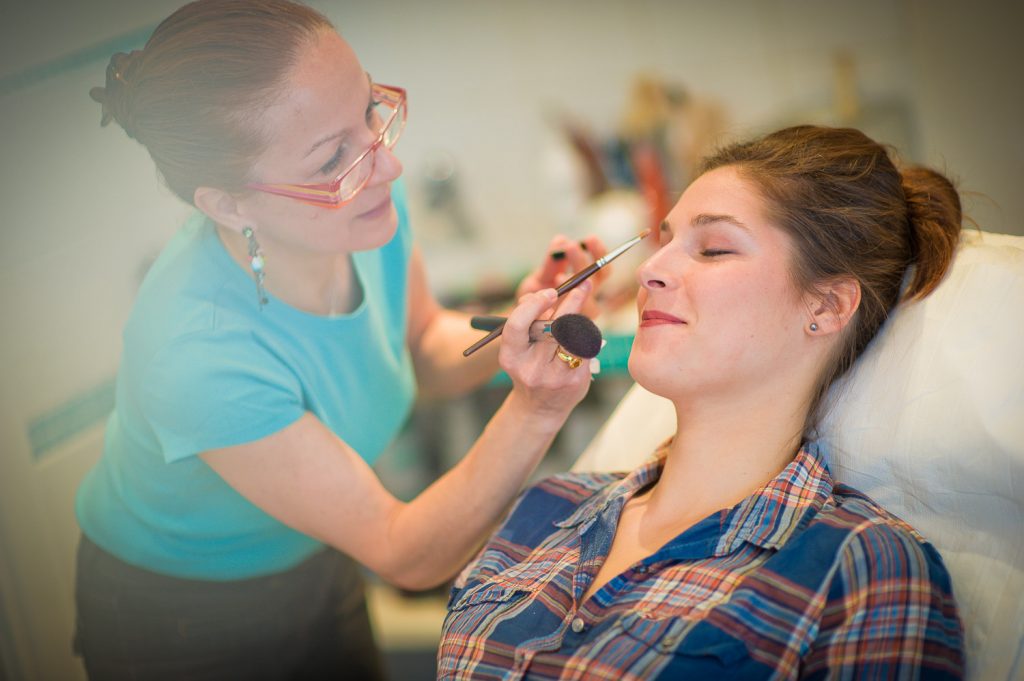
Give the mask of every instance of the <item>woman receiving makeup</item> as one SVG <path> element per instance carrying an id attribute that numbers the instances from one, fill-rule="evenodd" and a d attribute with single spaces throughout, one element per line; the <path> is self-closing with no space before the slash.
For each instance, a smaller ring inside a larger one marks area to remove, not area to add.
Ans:
<path id="1" fill-rule="evenodd" d="M 560 353 L 552 342 L 529 343 L 527 331 L 534 319 L 580 311 L 591 286 L 589 281 L 557 301 L 553 288 L 570 269 L 579 269 L 605 252 L 597 240 L 587 240 L 588 253 L 564 237 L 551 243 L 567 257 L 549 260 L 521 284 L 519 304 L 509 315 L 502 341 L 464 359 L 462 350 L 480 337 L 465 316 L 441 309 L 429 291 L 420 255 L 412 242 L 394 147 L 407 117 L 405 90 L 372 81 L 349 46 L 321 14 L 288 0 L 198 0 L 163 20 L 142 50 L 112 57 L 104 86 L 90 93 L 102 106 L 103 124 L 113 120 L 147 149 L 168 188 L 197 209 L 148 272 L 126 327 L 114 412 L 108 422 L 103 456 L 79 488 L 76 510 L 83 533 L 78 553 L 76 646 L 93 678 L 381 678 L 383 674 L 367 617 L 360 565 L 402 588 L 438 586 L 463 566 L 515 496 L 590 383 L 586 363 Z M 462 394 L 492 376 L 501 363 L 514 387 L 477 442 L 459 463 L 412 501 L 404 504 L 386 491 L 369 467 L 401 427 L 417 392 L 438 395 Z"/>
<path id="2" fill-rule="evenodd" d="M 961 627 L 948 573 L 936 549 L 906 523 L 829 475 L 827 449 L 815 438 L 823 396 L 832 383 L 853 365 L 897 304 L 909 305 L 936 289 L 953 257 L 961 227 L 960 197 L 948 179 L 929 168 L 896 166 L 885 148 L 856 130 L 801 126 L 730 146 L 713 155 L 665 219 L 660 248 L 639 267 L 638 326 L 628 370 L 642 387 L 674 403 L 677 433 L 636 470 L 619 473 L 568 473 L 545 480 L 527 490 L 502 527 L 455 582 L 442 635 L 438 671 L 441 679 L 955 679 L 964 676 Z"/>

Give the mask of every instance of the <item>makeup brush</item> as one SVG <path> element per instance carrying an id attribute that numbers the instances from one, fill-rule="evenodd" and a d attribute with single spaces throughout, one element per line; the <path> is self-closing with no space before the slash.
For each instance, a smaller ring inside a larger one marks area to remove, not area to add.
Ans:
<path id="1" fill-rule="evenodd" d="M 613 260 L 618 257 L 638 243 L 650 233 L 649 229 L 642 232 L 577 273 L 556 288 L 556 293 L 559 297 L 572 290 Z M 503 321 L 485 336 L 462 352 L 467 357 L 500 336 L 504 326 Z"/>
<path id="2" fill-rule="evenodd" d="M 571 313 L 549 320 L 537 320 L 529 327 L 529 337 L 532 342 L 538 341 L 543 334 L 550 334 L 562 348 L 571 354 L 584 359 L 596 357 L 602 347 L 602 333 L 595 323 L 583 314 Z M 489 331 L 504 323 L 507 318 L 498 316 L 474 316 L 471 320 L 471 326 L 476 329 Z"/>

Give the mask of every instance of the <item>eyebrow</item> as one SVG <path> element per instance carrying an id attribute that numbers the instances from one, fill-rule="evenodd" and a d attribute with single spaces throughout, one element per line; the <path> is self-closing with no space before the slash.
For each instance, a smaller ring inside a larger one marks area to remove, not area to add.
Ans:
<path id="1" fill-rule="evenodd" d="M 728 214 L 699 214 L 691 220 L 691 225 L 696 228 L 701 228 L 717 222 L 725 222 L 731 224 L 748 232 L 750 231 L 749 227 L 736 217 Z M 671 223 L 665 218 L 661 223 L 660 227 L 668 229 L 674 233 L 675 229 Z"/>
<path id="2" fill-rule="evenodd" d="M 726 214 L 699 214 L 692 219 L 691 224 L 695 227 L 703 227 L 714 223 L 721 222 L 729 223 L 746 231 L 750 231 L 748 226 L 744 224 L 741 220 L 734 216 Z"/>
<path id="3" fill-rule="evenodd" d="M 333 140 L 341 138 L 348 134 L 348 130 L 342 130 L 337 132 L 329 134 L 314 143 L 303 157 L 304 159 L 307 158 L 323 145 Z M 368 100 L 367 108 L 372 105 L 373 99 L 373 82 L 371 76 L 367 72 L 366 76 L 369 83 Z"/>

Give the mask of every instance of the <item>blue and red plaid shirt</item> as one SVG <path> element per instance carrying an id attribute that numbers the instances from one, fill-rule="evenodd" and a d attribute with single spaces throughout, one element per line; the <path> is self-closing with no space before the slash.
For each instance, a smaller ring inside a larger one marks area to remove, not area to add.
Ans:
<path id="1" fill-rule="evenodd" d="M 660 476 L 665 450 L 631 473 L 570 473 L 552 477 L 525 491 L 506 523 L 456 581 L 450 599 L 438 656 L 438 677 L 444 679 L 817 679 L 951 679 L 963 677 L 962 632 L 948 574 L 937 551 L 912 528 L 852 488 L 833 483 L 818 445 L 809 443 L 776 478 L 734 507 L 711 515 L 604 585 L 585 603 L 581 599 L 609 551 L 624 502 Z"/>

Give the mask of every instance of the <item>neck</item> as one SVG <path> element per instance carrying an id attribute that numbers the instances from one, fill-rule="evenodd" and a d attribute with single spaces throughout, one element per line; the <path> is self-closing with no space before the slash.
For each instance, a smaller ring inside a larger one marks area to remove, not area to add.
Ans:
<path id="1" fill-rule="evenodd" d="M 653 512 L 666 518 L 685 517 L 695 521 L 721 509 L 732 507 L 777 476 L 793 459 L 801 443 L 808 400 L 793 373 L 783 379 L 785 384 L 745 391 L 739 400 L 734 394 L 726 397 L 676 400 L 677 432 L 670 447 L 662 475 L 652 490 L 649 504 Z"/>
<path id="2" fill-rule="evenodd" d="M 268 293 L 294 307 L 316 315 L 329 316 L 351 312 L 358 304 L 360 293 L 349 252 L 324 254 L 285 248 L 272 242 L 259 239 L 265 262 L 265 272 L 264 287 Z M 248 275 L 252 276 L 247 238 L 234 231 L 218 226 L 218 234 L 228 253 Z"/>

